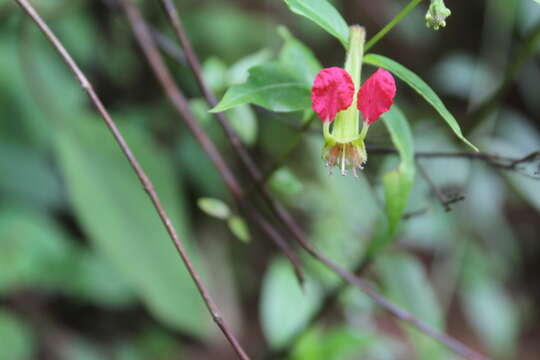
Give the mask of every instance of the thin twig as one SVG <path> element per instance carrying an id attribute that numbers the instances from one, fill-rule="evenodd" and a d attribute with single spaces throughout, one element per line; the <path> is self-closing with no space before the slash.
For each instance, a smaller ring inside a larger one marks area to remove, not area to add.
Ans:
<path id="1" fill-rule="evenodd" d="M 474 360 L 485 359 L 482 355 L 470 349 L 460 342 L 446 334 L 435 329 L 415 318 L 409 313 L 393 304 L 374 290 L 364 281 L 346 269 L 336 264 L 316 249 L 307 239 L 300 227 L 283 207 L 270 196 L 264 187 L 262 174 L 249 154 L 243 146 L 223 115 L 221 113 L 218 118 L 228 137 L 250 175 L 258 186 L 260 194 L 275 215 L 289 230 L 294 236 L 302 248 L 315 258 L 324 264 L 349 283 L 361 289 L 377 304 L 399 319 L 409 323 L 417 329 L 446 345 L 449 349 L 466 358 Z M 174 3 L 170 0 L 161 0 L 173 25 L 203 93 L 211 106 L 215 105 L 215 98 L 205 83 L 200 70 L 200 65 L 183 28 Z"/>
<path id="2" fill-rule="evenodd" d="M 540 159 L 540 150 L 536 150 L 522 157 L 515 158 L 511 157 L 503 156 L 497 154 L 464 152 L 415 152 L 415 158 L 429 159 L 448 158 L 459 158 L 484 161 L 488 165 L 504 170 L 513 171 L 517 171 L 519 174 L 530 177 L 534 179 L 540 180 L 540 177 L 533 175 L 538 175 L 540 172 L 540 161 L 538 165 L 538 170 L 532 175 L 520 171 L 520 165 L 531 163 Z M 391 148 L 367 146 L 367 150 L 370 155 L 386 155 L 388 154 L 397 155 L 397 151 Z"/>
<path id="3" fill-rule="evenodd" d="M 422 0 L 413 0 L 397 15 L 382 29 L 375 35 L 366 43 L 364 51 L 367 52 L 372 47 L 383 37 L 397 25 L 404 17 L 408 15 L 408 13 L 414 9 Z"/>
<path id="4" fill-rule="evenodd" d="M 256 211 L 244 200 L 245 193 L 228 167 L 212 141 L 206 134 L 193 115 L 185 97 L 176 84 L 159 51 L 156 43 L 137 6 L 130 0 L 120 0 L 125 11 L 136 38 L 150 66 L 169 99 L 190 129 L 201 146 L 208 155 L 223 178 L 226 185 L 231 193 L 239 203 L 245 214 L 253 220 L 270 238 L 289 260 L 300 283 L 303 283 L 303 276 L 301 270 L 301 262 L 288 243 L 262 216 L 258 216 Z"/>
<path id="5" fill-rule="evenodd" d="M 134 155 L 114 122 L 90 83 L 84 74 L 59 40 L 27 0 L 15 0 L 36 24 L 44 34 L 76 77 L 82 87 L 89 97 L 92 103 L 101 116 L 132 167 L 148 195 L 166 229 L 186 268 L 196 285 L 212 317 L 235 350 L 239 358 L 245 360 L 249 360 L 249 358 L 221 316 L 218 309 L 195 269 L 181 242 L 171 221 L 161 203 L 152 183 Z"/>

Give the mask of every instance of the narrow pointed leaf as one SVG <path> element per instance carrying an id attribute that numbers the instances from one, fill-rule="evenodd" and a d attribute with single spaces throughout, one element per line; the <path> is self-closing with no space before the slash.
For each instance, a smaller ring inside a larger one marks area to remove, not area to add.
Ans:
<path id="1" fill-rule="evenodd" d="M 456 135 L 460 139 L 475 151 L 479 149 L 465 138 L 457 121 L 434 91 L 419 77 L 414 73 L 400 64 L 384 56 L 373 54 L 369 54 L 364 57 L 364 63 L 375 66 L 381 67 L 389 71 L 406 83 L 425 99 L 428 103 L 432 105 L 435 109 L 444 119 Z"/>

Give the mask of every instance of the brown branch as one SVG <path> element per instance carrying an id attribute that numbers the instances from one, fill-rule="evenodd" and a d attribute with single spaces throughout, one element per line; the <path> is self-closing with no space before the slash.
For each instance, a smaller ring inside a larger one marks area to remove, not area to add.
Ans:
<path id="1" fill-rule="evenodd" d="M 534 175 L 540 175 L 540 161 L 534 174 L 532 175 L 520 171 L 520 165 L 540 160 L 540 149 L 522 157 L 516 158 L 486 153 L 456 152 L 416 152 L 414 157 L 425 159 L 450 158 L 459 158 L 484 161 L 484 162 L 493 167 L 505 170 L 518 172 L 519 174 L 540 180 L 540 177 Z M 370 155 L 386 155 L 388 154 L 397 155 L 396 149 L 381 147 L 367 146 L 367 150 Z"/>
<path id="2" fill-rule="evenodd" d="M 248 204 L 244 201 L 245 193 L 228 167 L 212 141 L 206 134 L 193 115 L 186 99 L 174 80 L 159 52 L 155 41 L 138 8 L 131 0 L 120 0 L 136 38 L 151 68 L 165 92 L 168 98 L 188 126 L 203 149 L 207 153 L 221 175 L 228 189 L 239 203 L 245 214 L 253 220 L 270 238 L 289 260 L 300 283 L 303 283 L 303 278 L 300 261 L 285 239 L 261 216 Z"/>
<path id="3" fill-rule="evenodd" d="M 40 29 L 56 50 L 73 73 L 99 113 L 126 157 L 140 181 L 148 195 L 177 250 L 186 268 L 196 285 L 202 298 L 215 322 L 222 331 L 235 350 L 239 358 L 246 360 L 250 359 L 245 352 L 234 335 L 223 320 L 214 302 L 200 278 L 184 248 L 182 243 L 179 238 L 173 225 L 161 203 L 152 183 L 134 155 L 114 122 L 90 83 L 84 74 L 59 40 L 27 0 L 15 0 Z"/>
<path id="4" fill-rule="evenodd" d="M 364 291 L 373 301 L 399 319 L 407 322 L 419 330 L 444 344 L 454 352 L 466 358 L 476 360 L 486 358 L 455 339 L 444 333 L 439 331 L 420 321 L 404 310 L 396 306 L 374 290 L 364 281 L 346 269 L 336 264 L 324 255 L 318 252 L 314 246 L 309 242 L 300 227 L 283 207 L 270 196 L 264 187 L 262 174 L 249 154 L 243 146 L 223 115 L 217 114 L 220 123 L 238 155 L 259 189 L 260 194 L 271 209 L 273 213 L 288 229 L 294 236 L 302 248 L 315 258 L 324 264 L 348 282 Z M 174 3 L 170 0 L 162 0 L 164 7 L 186 54 L 189 63 L 209 104 L 214 107 L 216 100 L 202 78 L 201 67 L 183 28 Z"/>

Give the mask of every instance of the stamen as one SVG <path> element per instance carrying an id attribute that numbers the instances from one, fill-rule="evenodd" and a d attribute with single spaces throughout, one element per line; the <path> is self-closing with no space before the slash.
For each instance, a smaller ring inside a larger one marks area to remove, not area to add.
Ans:
<path id="1" fill-rule="evenodd" d="M 346 149 L 346 146 L 342 146 L 342 150 L 341 167 L 341 174 L 344 176 L 348 175 L 347 174 L 347 172 L 345 168 L 346 162 L 345 158 L 346 152 L 345 147 Z"/>
<path id="2" fill-rule="evenodd" d="M 357 170 L 363 170 L 367 162 L 362 160 L 364 156 L 362 148 L 355 144 L 351 143 L 347 143 L 345 144 L 336 144 L 332 146 L 324 156 L 325 164 L 329 170 L 329 174 L 332 175 L 332 168 L 336 167 L 343 176 L 347 176 L 349 169 L 350 169 L 354 177 L 358 178 L 360 174 Z"/>

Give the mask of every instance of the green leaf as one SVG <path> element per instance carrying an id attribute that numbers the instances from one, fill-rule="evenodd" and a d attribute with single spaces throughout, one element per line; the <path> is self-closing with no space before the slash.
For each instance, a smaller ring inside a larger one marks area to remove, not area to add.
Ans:
<path id="1" fill-rule="evenodd" d="M 368 256 L 372 256 L 388 244 L 395 236 L 397 232 L 413 186 L 415 174 L 414 144 L 411 130 L 408 122 L 403 113 L 396 104 L 383 116 L 384 123 L 390 133 L 392 141 L 398 151 L 400 158 L 400 163 L 395 169 L 387 173 L 383 177 L 383 181 L 386 203 L 386 211 L 388 224 L 381 223 L 373 240 L 370 244 L 367 251 Z"/>
<path id="2" fill-rule="evenodd" d="M 183 265 L 157 214 L 128 163 L 104 125 L 95 118 L 75 118 L 57 131 L 56 154 L 66 182 L 71 203 L 78 221 L 96 249 L 126 278 L 149 309 L 157 318 L 168 325 L 197 336 L 203 336 L 208 328 L 208 318 L 196 288 Z M 172 170 L 172 165 L 164 155 L 141 130 L 132 127 L 124 129 L 125 137 L 148 174 L 182 240 L 188 249 L 186 216 L 181 206 L 182 196 L 177 190 L 179 181 Z"/>
<path id="3" fill-rule="evenodd" d="M 339 40 L 346 49 L 348 45 L 349 27 L 341 15 L 331 3 L 326 0 L 285 0 L 286 3 L 291 11 L 307 18 L 314 22 Z"/>
<path id="4" fill-rule="evenodd" d="M 373 54 L 369 54 L 364 56 L 363 62 L 370 65 L 381 67 L 391 72 L 405 82 L 426 100 L 430 104 L 434 107 L 437 112 L 441 115 L 456 135 L 461 140 L 474 150 L 478 152 L 478 148 L 468 141 L 464 136 L 458 123 L 452 114 L 448 110 L 442 101 L 432 89 L 419 77 L 414 73 L 400 64 L 384 56 Z"/>
<path id="5" fill-rule="evenodd" d="M 20 320 L 17 317 L 6 310 L 0 308 L 0 359 L 19 360 L 25 360 L 33 358 L 34 346 L 33 336 L 32 335 L 29 328 Z"/>
<path id="6" fill-rule="evenodd" d="M 310 97 L 310 87 L 305 83 L 289 72 L 281 65 L 275 62 L 271 62 L 252 68 L 249 73 L 249 77 L 246 83 L 235 85 L 228 89 L 223 98 L 210 112 L 221 112 L 241 104 L 251 103 L 276 112 L 289 112 L 306 109 L 311 106 Z"/>
<path id="7" fill-rule="evenodd" d="M 212 198 L 200 198 L 197 202 L 199 208 L 207 214 L 213 217 L 224 220 L 230 217 L 231 213 L 229 206 L 224 202 L 218 199 Z"/>
<path id="8" fill-rule="evenodd" d="M 250 241 L 251 237 L 247 226 L 243 218 L 240 217 L 236 215 L 229 217 L 228 224 L 229 228 L 234 235 L 241 241 L 246 243 Z"/>
<path id="9" fill-rule="evenodd" d="M 291 70 L 307 83 L 305 84 L 311 87 L 315 77 L 322 67 L 318 60 L 310 49 L 291 34 L 286 27 L 281 26 L 277 29 L 279 33 L 284 40 L 284 44 L 279 55 L 279 61 L 284 67 Z"/>
<path id="10" fill-rule="evenodd" d="M 390 133 L 392 141 L 398 151 L 401 161 L 397 168 L 383 176 L 383 182 L 385 190 L 386 206 L 387 215 L 389 220 L 389 232 L 392 237 L 395 234 L 401 221 L 401 218 L 405 210 L 410 193 L 413 185 L 415 173 L 414 145 L 412 133 L 409 124 L 402 111 L 395 105 L 383 116 L 384 123 Z"/>
<path id="11" fill-rule="evenodd" d="M 386 294 L 390 300 L 403 307 L 413 315 L 430 325 L 438 329 L 443 328 L 443 318 L 440 306 L 422 265 L 416 258 L 403 253 L 400 254 L 382 255 L 377 258 L 376 268 L 380 277 Z M 445 349 L 433 339 L 418 331 L 403 324 L 411 338 L 418 356 L 414 358 L 421 360 L 428 360 L 445 359 Z"/>
<path id="12" fill-rule="evenodd" d="M 309 279 L 306 279 L 303 290 L 300 286 L 289 263 L 285 259 L 280 257 L 272 261 L 263 279 L 263 287 L 261 297 L 261 319 L 263 331 L 272 348 L 280 348 L 286 345 L 291 338 L 304 328 L 312 315 L 319 308 L 322 298 L 322 294 L 317 284 Z"/>

